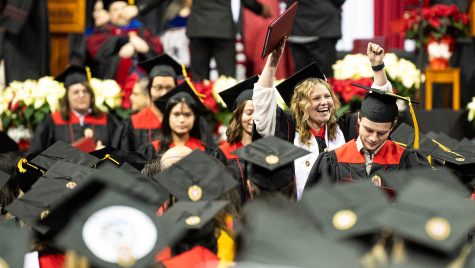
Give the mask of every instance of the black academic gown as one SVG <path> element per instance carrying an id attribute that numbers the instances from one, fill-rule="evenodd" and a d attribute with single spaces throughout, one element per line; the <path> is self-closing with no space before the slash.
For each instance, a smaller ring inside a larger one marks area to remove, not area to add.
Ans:
<path id="1" fill-rule="evenodd" d="M 111 146 L 112 138 L 117 126 L 116 119 L 111 115 L 104 113 L 98 116 L 86 115 L 83 125 L 81 126 L 78 117 L 71 112 L 69 121 L 65 121 L 61 116 L 59 112 L 55 112 L 55 113 L 48 115 L 45 119 L 36 129 L 30 146 L 29 152 L 33 154 L 41 152 L 59 140 L 63 141 L 69 144 L 73 143 L 84 137 L 84 131 L 89 128 L 94 132 L 94 142 L 101 141 L 104 146 Z"/>
<path id="2" fill-rule="evenodd" d="M 112 144 L 114 148 L 126 151 L 137 151 L 144 146 L 151 143 L 159 138 L 159 135 L 162 123 L 160 119 L 154 114 L 151 107 L 148 107 L 132 115 L 129 119 L 125 120 L 118 129 L 114 137 Z"/>
<path id="3" fill-rule="evenodd" d="M 241 159 L 237 156 L 232 154 L 233 151 L 243 147 L 243 145 L 241 142 L 233 144 L 229 144 L 228 142 L 225 142 L 219 146 L 219 147 L 212 155 L 222 162 L 226 167 L 230 173 L 238 182 L 238 189 L 240 196 L 241 202 L 244 204 L 250 197 L 247 185 L 247 162 Z"/>
<path id="4" fill-rule="evenodd" d="M 371 179 L 380 186 L 384 187 L 380 177 L 378 180 L 377 176 L 403 169 L 408 169 L 427 166 L 427 162 L 415 151 L 398 145 L 390 140 L 387 140 L 375 156 L 374 155 L 372 166 L 369 175 L 367 175 L 364 155 L 357 150 L 356 140 L 352 140 L 344 145 L 332 151 L 321 154 L 313 166 L 308 178 L 305 189 L 310 188 L 321 181 L 326 181 L 334 183 L 349 182 L 357 180 Z"/>

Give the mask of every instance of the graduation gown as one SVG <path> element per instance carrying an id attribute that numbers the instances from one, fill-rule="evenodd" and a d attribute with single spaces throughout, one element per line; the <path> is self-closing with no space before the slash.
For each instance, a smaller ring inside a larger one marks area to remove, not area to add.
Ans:
<path id="1" fill-rule="evenodd" d="M 225 142 L 219 146 L 219 148 L 212 155 L 223 163 L 234 178 L 239 182 L 238 189 L 240 196 L 241 201 L 243 204 L 250 199 L 249 192 L 247 189 L 247 162 L 241 159 L 237 156 L 232 154 L 231 152 L 240 148 L 244 145 L 240 142 L 232 144 L 227 143 L 229 142 Z"/>
<path id="2" fill-rule="evenodd" d="M 104 113 L 98 116 L 88 115 L 85 116 L 83 125 L 81 127 L 79 119 L 73 112 L 70 112 L 70 121 L 65 121 L 59 112 L 55 112 L 55 113 L 48 115 L 45 119 L 36 129 L 30 146 L 29 152 L 33 154 L 41 152 L 59 140 L 69 144 L 73 143 L 84 137 L 84 131 L 89 128 L 89 129 L 93 130 L 95 143 L 100 140 L 104 146 L 111 146 L 112 138 L 117 126 L 117 123 L 114 117 L 108 114 Z"/>
<path id="3" fill-rule="evenodd" d="M 125 120 L 118 129 L 114 137 L 112 144 L 114 148 L 126 151 L 138 151 L 142 147 L 153 142 L 153 141 L 158 139 L 162 123 L 160 119 L 154 114 L 151 107 L 148 107 L 129 117 L 131 118 Z"/>
<path id="4" fill-rule="evenodd" d="M 356 140 L 352 140 L 333 151 L 326 152 L 319 157 L 312 168 L 305 186 L 306 190 L 322 180 L 335 183 L 346 182 L 357 180 L 371 179 L 380 186 L 383 186 L 381 181 L 377 176 L 388 172 L 392 172 L 403 169 L 408 169 L 420 167 L 427 165 L 419 156 L 415 151 L 401 146 L 388 139 L 373 158 L 372 166 L 369 175 L 366 172 L 365 158 L 363 154 L 357 150 Z"/>

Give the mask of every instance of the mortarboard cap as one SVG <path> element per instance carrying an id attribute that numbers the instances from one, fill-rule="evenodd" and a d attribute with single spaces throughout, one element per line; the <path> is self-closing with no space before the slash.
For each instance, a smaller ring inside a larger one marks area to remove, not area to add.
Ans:
<path id="1" fill-rule="evenodd" d="M 222 210 L 226 206 L 228 202 L 226 201 L 217 201 L 207 200 L 205 201 L 190 202 L 188 201 L 180 201 L 176 203 L 170 208 L 166 211 L 163 217 L 173 224 L 185 226 L 185 229 L 190 230 L 198 230 L 202 228 L 216 216 L 218 212 Z"/>
<path id="2" fill-rule="evenodd" d="M 84 67 L 76 65 L 70 65 L 60 74 L 54 79 L 59 82 L 63 82 L 64 86 L 66 89 L 70 86 L 79 83 L 88 82 L 88 79 L 86 70 Z"/>
<path id="3" fill-rule="evenodd" d="M 97 157 L 93 156 L 82 151 L 64 142 L 59 140 L 42 152 L 37 156 L 31 160 L 31 162 L 41 168 L 48 169 L 58 160 L 63 159 L 69 162 L 81 165 L 88 167 L 92 167 L 100 161 Z"/>
<path id="4" fill-rule="evenodd" d="M 289 183 L 293 176 L 293 172 L 289 165 L 296 159 L 310 153 L 280 138 L 272 136 L 269 136 L 264 138 L 259 139 L 244 147 L 234 151 L 232 153 L 253 164 L 252 169 L 252 178 L 253 182 L 262 189 L 265 189 L 273 191 L 281 188 Z"/>
<path id="5" fill-rule="evenodd" d="M 0 190 L 4 187 L 9 180 L 11 176 L 5 172 L 1 170 L 0 171 Z"/>
<path id="6" fill-rule="evenodd" d="M 326 239 L 319 233 L 315 225 L 295 203 L 291 203 L 282 195 L 262 197 L 246 204 L 242 218 L 242 227 L 239 233 L 237 241 L 239 241 L 236 259 L 238 267 L 354 267 L 358 263 L 357 254 L 354 250 Z"/>
<path id="7" fill-rule="evenodd" d="M 76 189 L 76 187 L 86 181 L 93 171 L 91 168 L 85 167 L 62 160 L 58 160 L 31 188 L 26 194 L 21 197 L 16 199 L 5 208 L 7 210 L 42 234 L 46 234 L 50 230 L 50 226 L 44 225 L 42 220 L 47 217 L 51 209 Z"/>
<path id="8" fill-rule="evenodd" d="M 155 105 L 163 112 L 167 110 L 165 109 L 174 101 L 178 102 L 183 99 L 187 102 L 197 107 L 198 112 L 205 113 L 207 110 L 203 103 L 195 92 L 190 86 L 188 81 L 186 81 L 179 85 L 162 96 L 154 101 Z"/>
<path id="9" fill-rule="evenodd" d="M 31 163 L 31 159 L 37 156 L 31 154 L 19 160 L 16 169 L 15 175 L 11 178 L 14 182 L 23 192 L 27 192 L 31 187 L 46 171 L 46 170 L 35 165 Z"/>
<path id="10" fill-rule="evenodd" d="M 65 250 L 73 250 L 83 256 L 87 257 L 90 263 L 96 267 L 150 267 L 160 246 L 158 242 L 168 243 L 168 239 L 172 239 L 178 235 L 180 230 L 176 227 L 155 216 L 155 211 L 145 203 L 122 191 L 107 185 L 91 177 L 87 184 L 82 185 L 74 194 L 70 196 L 54 209 L 46 219 L 47 222 L 51 221 L 57 224 L 57 231 L 54 235 L 54 242 Z"/>
<path id="11" fill-rule="evenodd" d="M 132 196 L 150 205 L 152 208 L 157 209 L 168 199 L 169 195 L 167 191 L 158 183 L 152 179 L 143 175 L 125 162 L 120 169 L 115 166 L 106 166 L 101 169 L 96 171 L 94 175 L 95 179 L 107 184 L 108 187 L 116 188 L 127 193 Z"/>
<path id="12" fill-rule="evenodd" d="M 312 220 L 320 225 L 323 235 L 332 240 L 339 240 L 364 235 L 378 234 L 382 228 L 381 224 L 374 220 L 376 215 L 385 209 L 389 206 L 389 202 L 384 192 L 370 181 L 363 181 L 359 182 L 340 184 L 321 184 L 304 193 L 301 204 L 305 209 Z"/>
<path id="13" fill-rule="evenodd" d="M 410 182 L 398 195 L 398 201 L 396 204 L 382 212 L 376 220 L 392 230 L 396 235 L 406 240 L 431 249 L 450 255 L 459 250 L 464 243 L 468 241 L 468 232 L 473 229 L 475 221 L 475 209 L 470 201 L 464 199 L 467 198 L 439 183 L 435 183 L 431 180 L 423 179 L 418 179 Z"/>
<path id="14" fill-rule="evenodd" d="M 3 224 L 0 224 L 0 267 L 4 268 L 13 267 L 23 267 L 25 255 L 29 250 L 30 238 L 30 232 L 26 230 L 11 226 L 7 226 Z"/>
<path id="15" fill-rule="evenodd" d="M 313 62 L 297 72 L 278 85 L 276 87 L 278 91 L 289 108 L 291 103 L 292 96 L 296 86 L 305 80 L 311 78 L 318 78 L 326 81 L 326 78 L 316 62 Z"/>
<path id="16" fill-rule="evenodd" d="M 194 151 L 154 177 L 160 184 L 179 200 L 189 200 L 193 201 L 206 200 L 215 200 L 234 187 L 239 183 L 229 174 L 225 167 L 202 151 L 198 150 Z"/>
<path id="17" fill-rule="evenodd" d="M 106 147 L 89 153 L 89 154 L 102 160 L 96 164 L 96 168 L 99 168 L 107 163 L 111 163 L 114 166 L 122 166 L 125 162 L 132 166 L 137 170 L 142 170 L 146 163 L 147 163 L 147 159 L 141 154 L 137 152 L 133 151 L 127 151 L 121 150 L 106 146 Z"/>
<path id="18" fill-rule="evenodd" d="M 154 58 L 138 63 L 139 66 L 144 69 L 147 73 L 149 78 L 152 79 L 157 76 L 167 76 L 171 77 L 176 78 L 182 74 L 182 65 L 180 64 L 170 56 L 167 54 L 163 54 Z"/>
<path id="19" fill-rule="evenodd" d="M 258 76 L 256 75 L 244 80 L 237 84 L 219 93 L 220 96 L 226 105 L 229 111 L 233 111 L 238 105 L 244 101 L 248 100 L 252 100 L 253 90 L 254 85 L 258 80 Z"/>

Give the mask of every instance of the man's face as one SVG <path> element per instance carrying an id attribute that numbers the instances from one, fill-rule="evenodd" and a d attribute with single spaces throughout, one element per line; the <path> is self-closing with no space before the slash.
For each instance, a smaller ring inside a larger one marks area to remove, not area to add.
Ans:
<path id="1" fill-rule="evenodd" d="M 153 78 L 153 80 L 152 85 L 150 90 L 152 99 L 154 101 L 164 95 L 172 89 L 176 87 L 175 81 L 173 77 L 169 76 L 157 76 Z"/>
<path id="2" fill-rule="evenodd" d="M 115 25 L 118 26 L 124 26 L 128 24 L 129 24 L 130 20 L 126 13 L 127 13 L 127 8 L 128 4 L 126 2 L 122 1 L 115 1 L 114 3 L 113 1 L 109 7 L 110 22 Z"/>
<path id="3" fill-rule="evenodd" d="M 359 121 L 359 136 L 365 149 L 369 151 L 369 152 L 373 152 L 377 149 L 387 140 L 393 124 L 390 122 L 384 123 L 380 123 L 374 122 L 364 117 L 360 117 L 358 123 Z"/>

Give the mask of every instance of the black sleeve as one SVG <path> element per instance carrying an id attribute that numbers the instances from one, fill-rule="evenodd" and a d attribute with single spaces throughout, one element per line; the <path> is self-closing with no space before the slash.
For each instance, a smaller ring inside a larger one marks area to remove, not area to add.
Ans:
<path id="1" fill-rule="evenodd" d="M 406 148 L 401 158 L 401 165 L 404 169 L 425 168 L 429 167 L 430 165 L 427 159 L 423 154 L 416 150 Z"/>
<path id="2" fill-rule="evenodd" d="M 29 154 L 38 154 L 54 143 L 55 141 L 54 131 L 55 125 L 51 116 L 52 115 L 47 115 L 45 119 L 36 127 L 33 137 L 31 141 L 29 150 Z"/>
<path id="3" fill-rule="evenodd" d="M 315 185 L 321 182 L 331 182 L 335 183 L 335 182 L 339 181 L 339 173 L 338 164 L 336 160 L 336 156 L 333 151 L 324 153 L 320 155 L 314 164 L 309 174 L 309 176 L 305 186 L 305 191 L 311 188 Z"/>
<path id="4" fill-rule="evenodd" d="M 358 137 L 358 113 L 346 113 L 348 114 L 344 114 L 338 118 L 338 124 L 345 138 L 346 143 L 347 142 Z"/>
<path id="5" fill-rule="evenodd" d="M 262 14 L 263 6 L 262 4 L 255 0 L 242 0 L 241 2 L 245 8 L 247 8 L 250 10 L 254 13 L 258 15 Z"/>
<path id="6" fill-rule="evenodd" d="M 294 138 L 295 134 L 295 125 L 292 119 L 290 114 L 285 112 L 279 107 L 277 107 L 276 116 L 276 125 L 275 129 L 274 136 L 278 137 L 287 141 L 293 143 Z M 256 129 L 256 125 L 254 123 L 253 127 L 252 140 L 256 140 L 262 137 L 257 131 Z"/>

